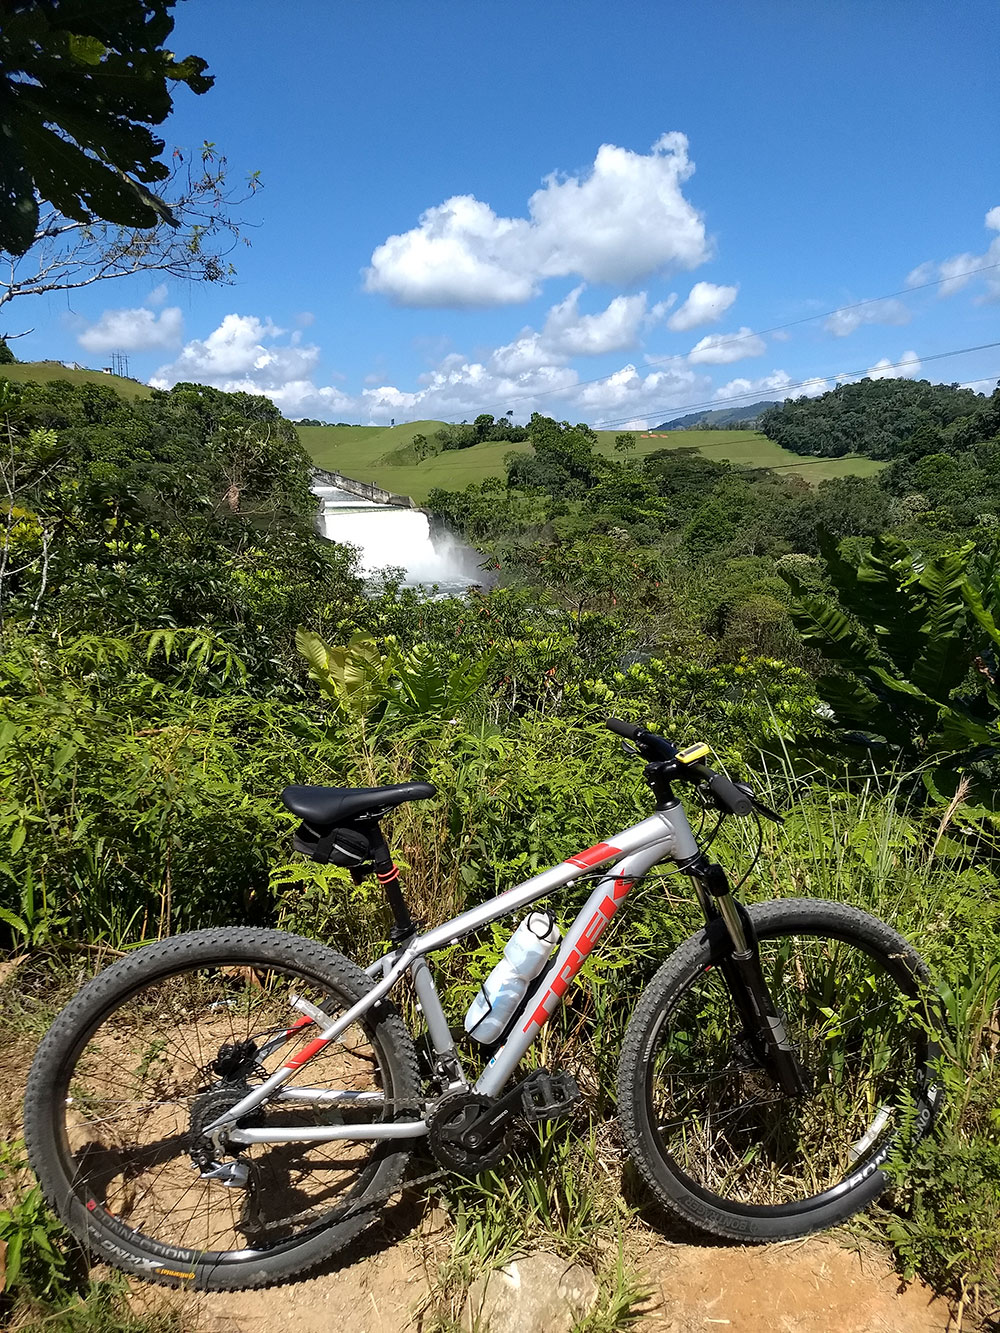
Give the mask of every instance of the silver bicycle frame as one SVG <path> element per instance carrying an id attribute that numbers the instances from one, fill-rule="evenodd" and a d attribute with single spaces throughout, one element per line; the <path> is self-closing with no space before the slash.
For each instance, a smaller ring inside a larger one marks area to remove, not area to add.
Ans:
<path id="1" fill-rule="evenodd" d="M 502 917 L 515 912 L 603 865 L 608 867 L 567 932 L 553 962 L 527 996 L 503 1045 L 497 1050 L 472 1088 L 477 1093 L 496 1097 L 539 1032 L 560 1005 L 567 990 L 636 880 L 661 861 L 689 862 L 699 850 L 683 807 L 678 802 L 619 833 L 611 842 L 596 845 L 407 942 L 365 969 L 375 983 L 362 999 L 333 1022 L 205 1131 L 226 1129 L 266 1100 L 339 1104 L 366 1099 L 376 1105 L 380 1095 L 284 1086 L 299 1069 L 374 1007 L 406 972 L 410 974 L 436 1056 L 445 1057 L 460 1071 L 460 1062 L 426 957 Z M 227 1129 L 227 1140 L 239 1144 L 417 1138 L 428 1132 L 425 1120 L 334 1126 Z M 470 1088 L 462 1074 L 453 1083 L 455 1089 Z"/>

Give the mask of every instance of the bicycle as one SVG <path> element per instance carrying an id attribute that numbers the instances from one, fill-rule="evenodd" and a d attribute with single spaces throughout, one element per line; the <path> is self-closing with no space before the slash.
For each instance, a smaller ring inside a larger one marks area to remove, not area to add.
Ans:
<path id="1" fill-rule="evenodd" d="M 646 988 L 628 1024 L 618 1074 L 618 1110 L 625 1144 L 645 1184 L 664 1207 L 705 1232 L 746 1242 L 795 1237 L 839 1222 L 870 1203 L 886 1184 L 885 1160 L 926 1133 L 941 1095 L 933 1080 L 937 1048 L 924 1014 L 929 972 L 917 952 L 890 927 L 854 907 L 820 900 L 780 899 L 744 908 L 735 898 L 723 869 L 701 850 L 674 787 L 691 783 L 718 815 L 782 820 L 744 784 L 711 772 L 703 745 L 682 749 L 643 727 L 609 718 L 607 725 L 645 765 L 656 811 L 642 821 L 423 934 L 411 919 L 380 821 L 392 808 L 436 794 L 427 782 L 368 789 L 289 787 L 284 804 L 302 820 L 295 844 L 312 857 L 351 866 L 357 880 L 374 869 L 394 915 L 388 953 L 365 970 L 321 943 L 269 929 L 205 929 L 144 946 L 97 975 L 66 1006 L 38 1047 L 26 1091 L 25 1132 L 30 1158 L 47 1198 L 69 1229 L 99 1258 L 148 1280 L 207 1289 L 252 1288 L 300 1276 L 346 1246 L 400 1188 L 413 1147 L 424 1137 L 440 1168 L 472 1174 L 502 1161 L 520 1124 L 562 1118 L 578 1103 L 579 1090 L 568 1072 L 536 1070 L 511 1083 L 514 1072 L 636 883 L 651 867 L 669 859 L 690 879 L 706 925 L 667 958 Z M 474 1082 L 468 1078 L 427 962 L 428 955 L 587 876 L 597 881 L 548 965 L 526 995 Z M 388 996 L 407 975 L 426 1029 L 415 1039 Z"/>

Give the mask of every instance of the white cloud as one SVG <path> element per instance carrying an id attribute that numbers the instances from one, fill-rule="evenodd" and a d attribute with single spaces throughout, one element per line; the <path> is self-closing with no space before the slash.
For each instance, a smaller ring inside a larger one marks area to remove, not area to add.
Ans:
<path id="1" fill-rule="evenodd" d="M 568 359 L 567 345 L 604 347 L 649 316 L 644 297 L 630 298 L 635 304 L 624 308 L 613 301 L 594 316 L 580 315 L 577 291 L 552 307 L 541 332 L 526 328 L 518 339 L 474 358 L 450 351 L 406 388 L 387 381 L 384 374 L 367 376 L 359 394 L 315 379 L 321 349 L 303 343 L 265 318 L 228 314 L 207 338 L 188 342 L 173 362 L 161 368 L 151 382 L 161 388 L 185 379 L 208 383 L 229 391 L 240 390 L 268 395 L 286 415 L 360 421 L 416 420 L 430 418 L 459 421 L 487 411 L 500 416 L 510 407 L 520 421 L 536 410 L 555 417 L 589 421 L 596 426 L 627 420 L 638 427 L 659 422 L 713 396 L 720 401 L 821 393 L 830 386 L 821 378 L 795 389 L 787 372 L 777 369 L 757 379 L 737 378 L 715 390 L 710 373 L 685 361 L 640 369 L 630 362 L 598 381 L 589 381 Z"/>
<path id="2" fill-rule="evenodd" d="M 718 321 L 734 302 L 738 293 L 738 287 L 721 285 L 701 281 L 694 284 L 687 298 L 668 321 L 670 329 L 677 331 L 686 331 L 704 324 Z"/>
<path id="3" fill-rule="evenodd" d="M 886 357 L 882 358 L 872 367 L 867 371 L 867 378 L 875 380 L 890 378 L 904 378 L 913 379 L 919 376 L 921 368 L 921 363 L 915 351 L 909 350 L 903 352 L 894 362 Z"/>
<path id="4" fill-rule="evenodd" d="M 756 399 L 770 397 L 780 400 L 789 397 L 813 397 L 826 392 L 830 386 L 826 379 L 815 377 L 803 383 L 794 381 L 786 371 L 778 369 L 758 379 L 736 378 L 715 390 L 714 398 L 723 401 L 738 398 L 746 398 L 748 402 Z"/>
<path id="5" fill-rule="evenodd" d="M 269 320 L 229 313 L 206 339 L 189 341 L 183 348 L 175 361 L 160 368 L 150 381 L 156 387 L 167 387 L 180 381 L 206 383 L 225 390 L 265 394 L 291 415 L 316 414 L 305 410 L 311 403 L 318 409 L 339 410 L 351 402 L 349 396 L 330 386 L 318 389 L 310 378 L 321 355 L 318 346 L 300 343 L 300 335 L 294 334 L 288 343 L 276 343 L 284 332 Z"/>
<path id="6" fill-rule="evenodd" d="M 143 303 L 146 307 L 154 307 L 163 304 L 166 300 L 168 291 L 166 283 L 162 283 L 153 288 Z"/>
<path id="7" fill-rule="evenodd" d="M 724 365 L 733 363 L 743 359 L 763 355 L 766 350 L 764 339 L 745 326 L 735 333 L 706 335 L 691 350 L 687 357 L 690 364 Z"/>
<path id="8" fill-rule="evenodd" d="M 643 375 L 630 363 L 612 375 L 598 382 L 582 386 L 574 401 L 585 419 L 598 423 L 601 416 L 619 418 L 628 414 L 638 417 L 655 417 L 659 420 L 676 407 L 704 395 L 710 385 L 707 377 L 682 368 L 652 371 Z"/>
<path id="9" fill-rule="evenodd" d="M 648 309 L 646 293 L 615 297 L 604 310 L 594 314 L 580 314 L 579 299 L 584 289 L 581 284 L 560 302 L 550 308 L 541 332 L 525 327 L 515 340 L 496 349 L 489 358 L 490 369 L 505 374 L 517 374 L 546 365 L 564 365 L 574 356 L 601 355 L 623 350 L 635 346 L 641 331 L 660 320 L 667 307 L 665 302 Z"/>
<path id="10" fill-rule="evenodd" d="M 577 275 L 587 281 L 624 284 L 667 269 L 693 269 L 708 258 L 710 249 L 701 215 L 685 197 L 681 188 L 693 171 L 686 136 L 677 132 L 663 135 L 646 155 L 605 143 L 599 148 L 591 170 L 580 175 L 549 175 L 527 203 L 528 217 L 500 217 L 489 205 L 470 195 L 457 195 L 423 212 L 416 228 L 390 237 L 375 249 L 365 275 L 365 289 L 386 295 L 398 304 L 413 306 L 485 306 L 523 302 L 536 295 L 544 278 Z"/>
<path id="11" fill-rule="evenodd" d="M 803 382 L 794 390 L 795 396 L 813 397 L 818 396 L 829 391 L 831 386 L 827 379 L 818 377 L 814 377 Z"/>
<path id="12" fill-rule="evenodd" d="M 939 297 L 947 297 L 964 288 L 971 282 L 982 281 L 984 290 L 976 300 L 980 303 L 1000 300 L 1000 268 L 990 266 L 1000 265 L 1000 234 L 992 240 L 984 254 L 964 252 L 942 261 L 927 261 L 911 271 L 906 280 L 907 286 L 913 287 L 940 280 Z M 1000 232 L 1000 206 L 995 206 L 985 213 L 984 224 L 988 230 Z M 975 272 L 986 268 L 988 272 Z"/>
<path id="13" fill-rule="evenodd" d="M 886 325 L 903 325 L 910 321 L 911 313 L 908 307 L 897 299 L 888 298 L 866 302 L 857 306 L 840 309 L 832 313 L 824 322 L 824 328 L 838 338 L 847 336 L 863 325 L 881 324 Z"/>
<path id="14" fill-rule="evenodd" d="M 543 342 L 563 355 L 598 355 L 617 351 L 634 345 L 641 328 L 649 323 L 646 294 L 615 297 L 603 311 L 596 314 L 579 314 L 579 298 L 583 288 L 578 286 L 561 302 L 550 309 L 542 333 Z"/>
<path id="15" fill-rule="evenodd" d="M 167 307 L 157 314 L 146 308 L 105 310 L 99 320 L 85 328 L 77 336 L 77 342 L 89 352 L 123 351 L 131 352 L 175 346 L 180 343 L 183 332 L 183 317 L 180 307 Z"/>

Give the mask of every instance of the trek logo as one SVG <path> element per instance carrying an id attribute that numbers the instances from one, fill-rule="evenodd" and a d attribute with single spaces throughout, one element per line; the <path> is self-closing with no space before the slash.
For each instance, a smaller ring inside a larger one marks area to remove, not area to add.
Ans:
<path id="1" fill-rule="evenodd" d="M 605 896 L 583 930 L 579 938 L 523 1029 L 526 1034 L 535 1023 L 540 1028 L 549 1019 L 585 960 L 629 891 L 634 881 L 622 875 L 616 878 L 611 893 Z M 604 859 L 615 851 L 602 844 L 574 859 L 574 863 L 600 849 L 601 855 L 597 859 Z"/>

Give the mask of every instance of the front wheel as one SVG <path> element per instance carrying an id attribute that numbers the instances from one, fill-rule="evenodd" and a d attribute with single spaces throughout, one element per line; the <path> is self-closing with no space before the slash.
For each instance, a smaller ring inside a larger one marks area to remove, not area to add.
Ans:
<path id="1" fill-rule="evenodd" d="M 410 1140 L 323 1139 L 324 1130 L 417 1119 L 419 1082 L 414 1046 L 397 1013 L 383 1001 L 300 1068 L 278 1092 L 239 1123 L 289 1140 L 245 1146 L 212 1139 L 208 1127 L 315 1036 L 318 1011 L 332 1020 L 359 1001 L 373 984 L 356 965 L 316 942 L 270 930 L 218 929 L 178 936 L 133 952 L 90 981 L 60 1014 L 38 1049 L 28 1081 L 24 1119 L 29 1156 L 50 1204 L 94 1256 L 152 1281 L 220 1290 L 262 1286 L 303 1274 L 340 1249 L 368 1223 L 401 1183 Z"/>
<path id="2" fill-rule="evenodd" d="M 888 926 L 856 908 L 830 902 L 792 899 L 750 907 L 764 978 L 803 1066 L 808 1092 L 800 1098 L 784 1094 L 756 1059 L 731 1000 L 721 963 L 731 946 L 719 920 L 682 945 L 657 972 L 630 1021 L 619 1068 L 619 1112 L 626 1144 L 642 1177 L 661 1203 L 686 1221 L 716 1236 L 748 1242 L 795 1237 L 839 1223 L 874 1200 L 887 1182 L 882 1166 L 900 1141 L 914 1142 L 928 1129 L 939 1093 L 933 1084 L 934 1043 L 929 1038 L 924 1004 L 928 970 L 916 952 Z"/>

